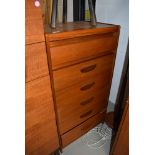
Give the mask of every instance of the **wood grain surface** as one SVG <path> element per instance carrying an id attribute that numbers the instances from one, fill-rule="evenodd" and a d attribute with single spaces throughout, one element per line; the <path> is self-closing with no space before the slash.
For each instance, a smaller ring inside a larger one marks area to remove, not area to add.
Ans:
<path id="1" fill-rule="evenodd" d="M 41 155 L 49 154 L 54 151 L 59 147 L 58 137 L 55 119 L 55 115 L 54 111 L 52 95 L 50 85 L 50 81 L 49 76 L 45 76 L 47 77 L 40 78 L 36 80 L 26 83 L 26 154 L 31 155 L 38 155 L 43 154 Z"/>
<path id="2" fill-rule="evenodd" d="M 75 65 L 70 66 L 65 68 L 54 71 L 53 70 L 54 86 L 56 92 L 60 91 L 66 88 L 74 85 L 80 83 L 86 83 L 97 76 L 102 76 L 103 78 L 103 82 L 100 83 L 106 83 L 105 79 L 110 77 L 108 77 L 108 75 L 113 73 L 112 72 L 114 62 L 114 58 L 115 58 L 114 54 L 109 54 L 111 55 L 104 56 L 88 61 Z"/>
<path id="3" fill-rule="evenodd" d="M 107 24 L 101 23 L 97 23 L 97 26 L 92 27 L 89 22 L 77 22 L 75 23 L 58 24 L 58 27 L 55 29 L 51 29 L 48 25 L 45 29 L 45 33 L 47 49 L 48 60 L 50 72 L 52 83 L 52 87 L 54 94 L 54 102 L 55 106 L 59 132 L 61 139 L 61 148 L 63 148 L 75 140 L 94 127 L 104 119 L 105 115 L 100 114 L 101 111 L 105 111 L 107 107 L 108 100 L 112 78 L 119 36 L 120 26 L 116 25 Z"/>
<path id="4" fill-rule="evenodd" d="M 43 42 L 41 43 L 39 43 L 30 45 L 26 45 L 26 52 L 25 50 L 26 58 L 26 82 L 33 80 L 37 78 L 42 77 L 48 75 L 49 75 L 47 60 L 46 50 L 45 43 Z"/>
<path id="5" fill-rule="evenodd" d="M 100 56 L 115 52 L 117 45 L 118 35 L 116 34 L 110 33 L 110 34 L 94 36 L 89 37 L 77 38 L 65 41 L 53 42 L 48 43 L 48 47 L 50 48 L 48 51 L 49 56 L 51 59 L 51 63 L 52 63 L 50 67 L 54 70 L 70 65 L 72 65 L 88 59 L 93 58 L 97 56 Z"/>
<path id="6" fill-rule="evenodd" d="M 33 43 L 45 41 L 44 32 L 43 22 L 42 15 L 42 11 L 41 6 L 37 7 L 35 7 L 34 2 L 36 1 L 30 0 L 26 0 L 25 7 L 25 38 L 26 44 L 31 44 Z"/>

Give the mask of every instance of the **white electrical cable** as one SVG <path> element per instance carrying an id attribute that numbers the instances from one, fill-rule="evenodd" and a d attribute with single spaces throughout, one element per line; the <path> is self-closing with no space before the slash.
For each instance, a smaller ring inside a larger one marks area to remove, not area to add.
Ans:
<path id="1" fill-rule="evenodd" d="M 103 125 L 102 123 L 100 124 L 91 130 L 86 134 L 84 135 L 82 139 L 83 143 L 89 147 L 94 149 L 98 149 L 104 146 L 107 142 L 107 141 L 111 139 L 112 133 L 112 129 L 108 127 L 105 123 Z"/>

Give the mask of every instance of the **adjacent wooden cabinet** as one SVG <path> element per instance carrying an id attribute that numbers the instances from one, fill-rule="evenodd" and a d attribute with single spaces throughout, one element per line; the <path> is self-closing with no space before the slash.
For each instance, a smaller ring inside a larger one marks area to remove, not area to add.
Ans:
<path id="1" fill-rule="evenodd" d="M 26 46 L 26 50 L 25 48 L 26 54 L 26 82 L 27 82 L 37 79 L 37 78 L 49 75 L 47 60 L 46 50 L 45 43 L 46 42 L 40 42 L 42 43 L 28 44 Z"/>
<path id="2" fill-rule="evenodd" d="M 51 89 L 50 77 L 49 74 L 45 42 L 43 25 L 41 5 L 40 7 L 35 7 L 34 2 L 36 1 L 30 0 L 26 0 L 26 37 L 25 35 L 26 41 L 25 51 L 26 59 L 26 98 L 25 115 L 26 119 L 25 126 L 26 124 L 25 130 L 25 134 L 26 142 L 25 140 L 26 148 L 25 146 L 26 155 L 48 155 L 54 151 L 59 148 L 59 142 L 56 123 L 55 110 L 54 112 L 53 95 Z"/>
<path id="3" fill-rule="evenodd" d="M 53 102 L 50 85 L 50 80 L 49 76 L 44 76 L 46 77 L 39 78 L 30 82 L 26 83 L 26 154 L 30 154 L 41 155 L 39 154 L 45 155 L 55 151 L 59 146 L 56 123 L 55 122 L 55 114 L 53 106 Z"/>
<path id="4" fill-rule="evenodd" d="M 99 123 L 104 121 L 105 117 L 112 78 L 119 35 L 120 27 L 116 25 L 97 23 L 98 26 L 92 27 L 89 22 L 78 22 L 74 23 L 58 24 L 56 29 L 51 29 L 48 25 L 45 29 L 45 33 L 49 66 L 52 88 L 54 96 L 54 102 L 56 109 L 56 115 L 58 124 L 58 128 L 61 141 L 61 148 L 63 148 L 84 134 L 95 126 Z"/>

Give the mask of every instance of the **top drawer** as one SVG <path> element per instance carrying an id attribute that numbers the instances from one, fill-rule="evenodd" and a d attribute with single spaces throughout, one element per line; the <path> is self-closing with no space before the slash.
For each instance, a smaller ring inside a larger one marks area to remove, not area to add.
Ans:
<path id="1" fill-rule="evenodd" d="M 96 57 L 97 56 L 104 55 L 111 52 L 115 51 L 117 46 L 118 36 L 118 32 L 114 32 L 116 33 L 111 33 L 99 35 L 80 38 L 70 39 L 62 41 L 50 42 L 48 44 L 48 54 L 50 54 L 51 64 L 53 70 L 66 66 L 81 62 L 81 61 Z"/>

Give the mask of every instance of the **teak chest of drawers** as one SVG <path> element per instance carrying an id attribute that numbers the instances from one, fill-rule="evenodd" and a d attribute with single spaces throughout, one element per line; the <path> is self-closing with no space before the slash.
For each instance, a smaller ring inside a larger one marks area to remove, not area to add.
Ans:
<path id="1" fill-rule="evenodd" d="M 92 27 L 89 22 L 77 22 L 75 23 L 59 24 L 56 29 L 51 29 L 48 25 L 45 29 L 45 33 L 49 66 L 52 87 L 58 128 L 61 141 L 61 146 L 62 148 L 69 144 L 73 141 L 81 136 L 89 130 L 99 123 L 104 121 L 108 100 L 112 78 L 113 71 L 119 35 L 120 27 L 116 25 L 105 24 L 97 23 L 98 26 Z"/>

